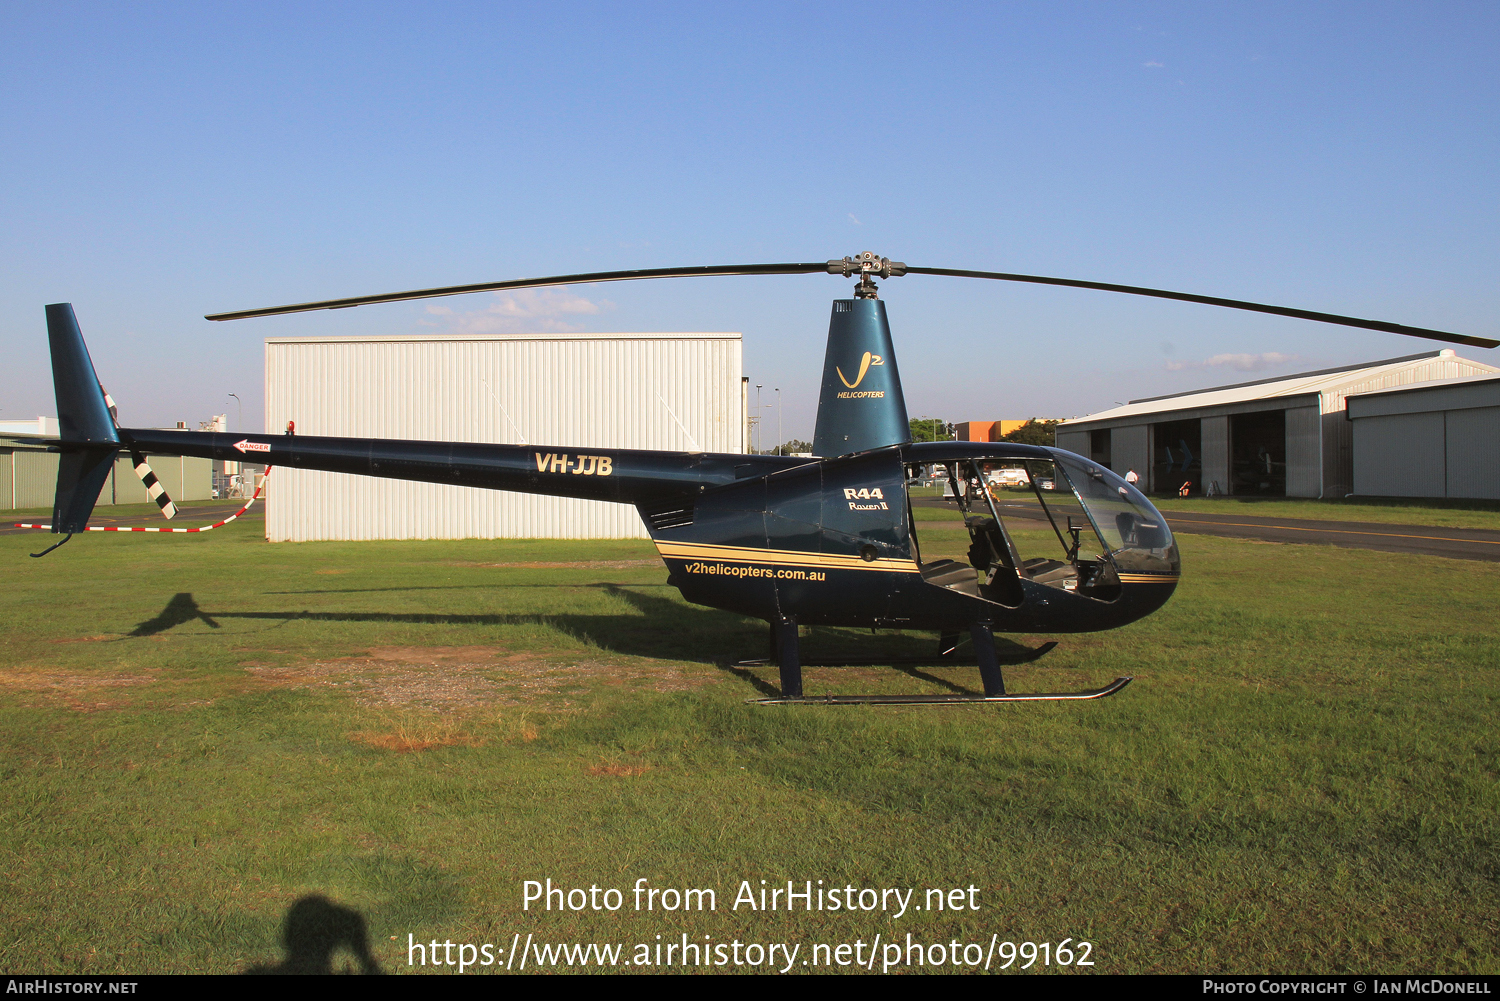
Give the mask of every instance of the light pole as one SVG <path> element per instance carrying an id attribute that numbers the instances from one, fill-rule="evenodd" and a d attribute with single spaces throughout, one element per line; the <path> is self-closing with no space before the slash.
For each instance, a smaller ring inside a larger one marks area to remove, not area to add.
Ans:
<path id="1" fill-rule="evenodd" d="M 776 408 L 778 411 L 778 441 L 777 456 L 783 455 L 783 448 L 784 440 L 782 436 L 783 432 L 782 415 L 780 401 L 780 392 L 779 387 L 775 389 L 776 397 Z"/>
<path id="2" fill-rule="evenodd" d="M 761 416 L 760 392 L 762 385 L 757 383 L 756 388 L 756 415 L 757 417 L 755 429 L 756 437 L 756 446 L 755 451 L 759 454 L 761 450 L 758 446 L 764 441 L 760 434 L 760 422 Z"/>
<path id="3" fill-rule="evenodd" d="M 229 393 L 228 396 L 235 399 L 238 406 L 237 423 L 242 426 L 242 402 L 237 394 Z"/>

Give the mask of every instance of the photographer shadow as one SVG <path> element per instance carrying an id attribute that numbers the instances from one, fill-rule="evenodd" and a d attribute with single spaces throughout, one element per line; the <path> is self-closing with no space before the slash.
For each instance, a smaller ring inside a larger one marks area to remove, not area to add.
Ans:
<path id="1" fill-rule="evenodd" d="M 244 971 L 246 975 L 326 975 L 335 973 L 373 975 L 384 974 L 370 951 L 365 921 L 357 911 L 331 902 L 321 895 L 309 895 L 298 900 L 287 910 L 282 929 L 282 943 L 287 956 L 280 964 L 255 966 Z M 341 950 L 346 950 L 359 965 L 356 971 L 346 958 L 342 969 L 334 970 L 334 957 Z"/>

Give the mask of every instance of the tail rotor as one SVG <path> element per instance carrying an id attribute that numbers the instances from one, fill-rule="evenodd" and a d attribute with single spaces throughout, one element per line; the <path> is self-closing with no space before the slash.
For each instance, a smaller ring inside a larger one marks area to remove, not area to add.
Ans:
<path id="1" fill-rule="evenodd" d="M 138 450 L 130 449 L 133 470 L 142 482 L 151 501 L 157 504 L 162 513 L 167 520 L 172 520 L 177 512 L 176 506 L 145 458 Z M 118 431 L 119 425 L 117 404 L 101 382 L 99 386 L 110 418 Z"/>
<path id="2" fill-rule="evenodd" d="M 134 470 L 144 485 L 149 498 L 157 504 L 165 518 L 169 520 L 173 519 L 177 512 L 175 505 L 142 454 L 134 450 L 130 450 Z"/>

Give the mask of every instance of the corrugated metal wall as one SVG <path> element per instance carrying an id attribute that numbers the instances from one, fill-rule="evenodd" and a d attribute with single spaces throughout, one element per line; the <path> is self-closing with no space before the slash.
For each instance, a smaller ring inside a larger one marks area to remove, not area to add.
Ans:
<path id="1" fill-rule="evenodd" d="M 1321 414 L 1323 451 L 1322 460 L 1324 498 L 1341 498 L 1355 490 L 1354 483 L 1353 439 L 1351 423 L 1344 410 Z"/>
<path id="2" fill-rule="evenodd" d="M 1200 435 L 1203 490 L 1207 490 L 1210 484 L 1217 483 L 1220 493 L 1227 493 L 1231 486 L 1230 467 L 1230 429 L 1229 416 L 1202 417 Z"/>
<path id="3" fill-rule="evenodd" d="M 742 452 L 741 343 L 739 334 L 563 334 L 482 337 L 275 339 L 266 341 L 267 432 L 279 433 L 291 419 L 302 434 L 549 445 Z M 267 536 L 273 541 L 416 538 L 613 538 L 646 537 L 637 512 L 625 505 L 277 468 L 267 503 Z"/>
<path id="4" fill-rule="evenodd" d="M 0 456 L 7 473 L 5 491 L 0 496 L 0 503 L 14 509 L 51 508 L 54 500 L 59 455 L 47 452 L 18 449 Z"/>
<path id="5" fill-rule="evenodd" d="M 149 455 L 147 461 L 170 497 L 178 503 L 210 499 L 212 495 L 212 460 L 200 457 L 168 456 Z M 111 490 L 115 504 L 143 504 L 149 501 L 144 485 L 134 471 L 133 461 L 127 453 L 117 458 L 113 472 L 113 483 L 107 483 L 101 495 L 100 503 L 110 503 Z"/>
<path id="6" fill-rule="evenodd" d="M 1489 374 L 1494 371 L 1493 367 L 1457 357 L 1452 349 L 1444 349 L 1439 356 L 1393 366 L 1373 372 L 1369 378 L 1341 385 L 1338 389 L 1321 393 L 1321 409 L 1323 416 L 1323 497 L 1337 498 L 1351 492 L 1358 494 L 1365 493 L 1356 482 L 1352 423 L 1346 419 L 1347 397 L 1433 381 Z M 1412 494 L 1408 496 L 1442 496 L 1426 494 Z"/>
<path id="7" fill-rule="evenodd" d="M 1151 440 L 1149 424 L 1116 427 L 1112 430 L 1111 449 L 1112 467 L 1122 476 L 1132 469 L 1142 478 L 1141 486 L 1144 490 L 1151 468 L 1150 444 Z"/>
<path id="8" fill-rule="evenodd" d="M 1088 457 L 1090 450 L 1089 432 L 1085 431 L 1079 432 L 1071 432 L 1057 431 L 1055 438 L 1056 447 Z"/>
<path id="9" fill-rule="evenodd" d="M 1354 454 L 1353 493 L 1369 496 L 1438 497 L 1486 499 L 1500 499 L 1500 406 L 1362 416 L 1351 422 Z"/>
<path id="10" fill-rule="evenodd" d="M 0 508 L 24 509 L 53 507 L 58 465 L 58 454 L 39 450 L 18 449 L 13 451 L 0 451 Z M 211 460 L 205 458 L 172 456 L 150 456 L 148 460 L 170 496 L 176 501 L 206 500 L 211 497 L 212 485 Z M 133 462 L 127 454 L 117 458 L 111 478 L 106 480 L 96 503 L 100 505 L 148 503 L 144 486 L 133 470 Z"/>
<path id="11" fill-rule="evenodd" d="M 1318 498 L 1322 491 L 1321 462 L 1321 418 L 1317 407 L 1288 408 L 1285 412 L 1286 465 L 1286 497 Z"/>
<path id="12" fill-rule="evenodd" d="M 1490 378 L 1431 386 L 1405 392 L 1390 392 L 1352 398 L 1348 401 L 1352 445 L 1355 493 L 1366 495 L 1500 499 L 1500 379 Z"/>
<path id="13" fill-rule="evenodd" d="M 1446 452 L 1448 497 L 1500 499 L 1500 406 L 1448 411 L 1446 415 Z"/>
<path id="14" fill-rule="evenodd" d="M 1353 492 L 1360 495 L 1379 496 L 1444 497 L 1446 492 L 1446 457 L 1444 447 L 1444 414 L 1439 412 L 1388 415 L 1363 418 L 1355 422 L 1354 435 Z"/>

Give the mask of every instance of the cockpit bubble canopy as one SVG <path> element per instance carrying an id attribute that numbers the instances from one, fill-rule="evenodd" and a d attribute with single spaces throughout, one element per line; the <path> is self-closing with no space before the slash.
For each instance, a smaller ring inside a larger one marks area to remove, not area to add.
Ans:
<path id="1" fill-rule="evenodd" d="M 1138 489 L 1110 470 L 1067 451 L 1051 448 L 1057 468 L 1063 471 L 1080 503 L 1120 572 L 1174 575 L 1180 574 L 1180 557 L 1170 530 L 1163 516 Z"/>

